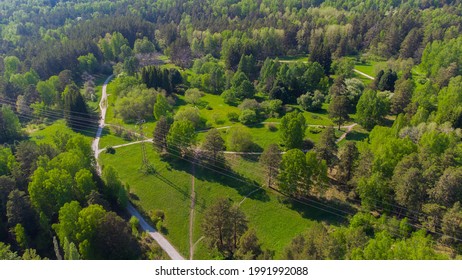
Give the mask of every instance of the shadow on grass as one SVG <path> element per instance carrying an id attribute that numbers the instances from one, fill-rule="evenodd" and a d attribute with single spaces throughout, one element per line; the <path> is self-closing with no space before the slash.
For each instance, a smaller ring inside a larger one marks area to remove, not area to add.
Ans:
<path id="1" fill-rule="evenodd" d="M 232 188 L 238 191 L 241 196 L 245 196 L 249 195 L 248 198 L 263 201 L 269 201 L 269 197 L 265 191 L 255 191 L 259 189 L 257 182 L 248 179 L 235 172 L 226 166 L 219 166 L 204 162 L 199 162 L 195 169 L 195 177 L 202 181 L 218 183 L 224 186 Z M 190 174 L 192 170 L 191 165 L 192 159 L 188 157 L 184 160 L 178 159 L 171 159 L 168 161 L 171 167 L 174 169 L 186 172 Z M 204 201 L 200 201 L 200 206 L 203 207 Z M 199 201 L 195 203 L 199 205 Z"/>
<path id="2" fill-rule="evenodd" d="M 287 197 L 280 197 L 279 199 L 281 203 L 285 205 L 289 208 L 300 213 L 302 217 L 307 219 L 319 221 L 319 222 L 324 221 L 334 225 L 338 225 L 346 223 L 348 220 L 348 216 L 351 216 L 355 214 L 355 210 L 348 205 L 338 203 L 331 201 L 326 200 L 312 197 L 295 199 Z"/>
<path id="3" fill-rule="evenodd" d="M 352 131 L 346 135 L 346 140 L 351 141 L 362 141 L 368 138 L 368 134 L 366 133 L 356 131 Z"/>

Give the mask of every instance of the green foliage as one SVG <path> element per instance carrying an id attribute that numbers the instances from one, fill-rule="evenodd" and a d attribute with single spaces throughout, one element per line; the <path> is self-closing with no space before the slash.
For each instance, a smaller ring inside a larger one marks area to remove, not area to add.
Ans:
<path id="1" fill-rule="evenodd" d="M 306 127 L 306 122 L 305 118 L 302 113 L 295 112 L 291 112 L 284 116 L 281 120 L 280 130 L 281 140 L 281 144 L 287 149 L 302 148 Z"/>
<path id="2" fill-rule="evenodd" d="M 200 102 L 200 100 L 203 95 L 203 94 L 200 90 L 193 88 L 194 89 L 190 89 L 186 90 L 185 95 L 185 101 L 193 105 L 198 105 Z"/>
<path id="3" fill-rule="evenodd" d="M 247 229 L 247 220 L 245 215 L 237 206 L 233 206 L 228 199 L 221 198 L 211 205 L 206 211 L 205 217 L 202 223 L 203 231 L 208 245 L 212 248 L 217 248 L 219 252 L 226 256 L 232 257 L 238 248 L 240 238 Z"/>
<path id="4" fill-rule="evenodd" d="M 264 167 L 267 180 L 267 187 L 272 187 L 279 173 L 279 168 L 282 158 L 282 153 L 279 147 L 275 144 L 270 144 L 264 151 L 260 157 L 259 162 Z"/>
<path id="5" fill-rule="evenodd" d="M 225 141 L 222 137 L 220 133 L 217 129 L 211 129 L 207 134 L 203 143 L 202 144 L 202 148 L 205 154 L 205 158 L 213 164 L 216 165 L 218 160 L 222 161 L 223 159 L 223 152 L 225 149 Z"/>
<path id="6" fill-rule="evenodd" d="M 0 143 L 11 142 L 17 139 L 21 136 L 21 129 L 19 120 L 17 116 L 13 112 L 10 107 L 6 105 L 2 105 L 0 108 L 0 127 L 2 128 L 0 131 Z"/>
<path id="7" fill-rule="evenodd" d="M 146 119 L 151 117 L 154 109 L 154 105 L 156 101 L 156 97 L 161 95 L 158 92 L 152 89 L 148 89 L 142 86 L 132 88 L 125 96 L 120 96 L 117 100 L 115 106 L 115 110 L 117 115 L 121 117 L 125 122 L 135 122 L 140 119 Z"/>
<path id="8" fill-rule="evenodd" d="M 255 111 L 250 109 L 246 109 L 242 111 L 240 117 L 239 115 L 239 120 L 241 123 L 246 125 L 253 124 L 257 123 L 258 121 L 257 115 Z"/>
<path id="9" fill-rule="evenodd" d="M 349 118 L 348 112 L 349 110 L 349 105 L 347 97 L 343 95 L 334 95 L 331 100 L 329 104 L 328 110 L 329 116 L 339 127 L 346 122 Z"/>
<path id="10" fill-rule="evenodd" d="M 168 149 L 177 154 L 179 153 L 183 155 L 187 152 L 192 145 L 195 144 L 197 134 L 196 134 L 194 125 L 191 121 L 187 120 L 180 120 L 173 122 L 171 127 L 167 136 L 167 143 Z"/>
<path id="11" fill-rule="evenodd" d="M 308 194 L 309 189 L 311 184 L 310 179 L 310 175 L 312 171 L 307 169 L 305 154 L 301 151 L 297 149 L 293 149 L 288 151 L 283 155 L 281 163 L 280 173 L 278 177 L 279 181 L 279 188 L 284 192 L 290 195 Z"/>
<path id="12" fill-rule="evenodd" d="M 309 92 L 297 98 L 297 102 L 304 110 L 309 111 L 316 111 L 320 110 L 325 99 L 324 95 L 319 91 L 318 90 L 313 93 Z"/>
<path id="13" fill-rule="evenodd" d="M 384 121 L 384 117 L 388 114 L 389 103 L 387 99 L 383 96 L 372 90 L 366 90 L 359 100 L 356 108 L 357 110 L 357 122 L 365 128 L 369 130 L 373 128 L 378 124 L 380 124 Z"/>
<path id="14" fill-rule="evenodd" d="M 84 72 L 88 72 L 90 74 L 95 72 L 98 66 L 98 62 L 96 58 L 93 53 L 89 53 L 89 54 L 83 56 L 79 56 L 77 59 L 79 63 L 79 67 L 80 71 Z"/>
<path id="15" fill-rule="evenodd" d="M 107 166 L 103 171 L 102 177 L 106 185 L 103 191 L 106 195 L 111 201 L 116 203 L 122 207 L 126 207 L 128 200 L 128 192 L 126 186 L 121 182 L 119 177 L 116 171 L 112 166 Z"/>
<path id="16" fill-rule="evenodd" d="M 442 89 L 438 94 L 438 108 L 436 114 L 436 120 L 441 124 L 445 122 L 449 122 L 455 127 L 462 127 L 462 98 L 460 94 L 462 87 L 462 76 L 458 76 L 451 79 L 448 86 Z"/>
<path id="17" fill-rule="evenodd" d="M 175 114 L 174 119 L 176 122 L 181 121 L 187 121 L 193 124 L 194 128 L 198 128 L 202 126 L 202 119 L 200 114 L 200 110 L 196 107 L 183 107 Z"/>
<path id="18" fill-rule="evenodd" d="M 171 118 L 171 112 L 172 108 L 171 107 L 164 95 L 160 94 L 158 94 L 156 99 L 156 103 L 154 104 L 153 109 L 154 116 L 156 120 L 160 120 L 161 117 L 165 117 L 167 119 Z"/>
<path id="19" fill-rule="evenodd" d="M 232 127 L 228 133 L 229 134 L 228 139 L 228 147 L 231 151 L 242 152 L 249 152 L 251 149 L 253 145 L 252 138 L 252 136 L 249 129 L 245 127 L 239 126 L 234 126 L 236 127 Z"/>
<path id="20" fill-rule="evenodd" d="M 156 49 L 154 44 L 145 36 L 144 35 L 143 39 L 137 39 L 134 44 L 134 52 L 137 53 L 151 53 L 155 51 Z"/>

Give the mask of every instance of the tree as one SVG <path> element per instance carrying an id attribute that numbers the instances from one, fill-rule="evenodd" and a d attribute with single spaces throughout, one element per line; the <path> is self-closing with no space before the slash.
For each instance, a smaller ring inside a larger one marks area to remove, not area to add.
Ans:
<path id="1" fill-rule="evenodd" d="M 336 152 L 337 154 L 337 147 L 336 142 L 335 131 L 333 127 L 328 127 L 322 131 L 320 138 L 320 140 L 315 146 L 315 150 L 320 160 L 325 160 L 328 166 L 331 167 L 336 163 L 337 159 Z"/>
<path id="2" fill-rule="evenodd" d="M 64 115 L 68 126 L 75 130 L 81 129 L 87 126 L 91 123 L 91 119 L 88 117 L 88 113 L 87 106 L 82 95 L 81 94 L 79 88 L 73 83 L 67 86 L 63 93 L 64 101 Z"/>
<path id="3" fill-rule="evenodd" d="M 238 250 L 237 250 L 235 255 L 237 259 L 250 260 L 254 260 L 258 259 L 261 254 L 263 253 L 258 238 L 254 229 L 252 228 L 245 232 L 241 237 L 239 243 Z"/>
<path id="4" fill-rule="evenodd" d="M 185 95 L 185 101 L 193 105 L 198 105 L 203 94 L 201 91 L 195 88 L 191 89 L 186 90 Z"/>
<path id="5" fill-rule="evenodd" d="M 345 145 L 341 147 L 338 155 L 339 161 L 339 179 L 342 183 L 347 184 L 352 178 L 353 173 L 356 166 L 356 162 L 359 157 L 359 152 L 356 146 L 356 142 L 348 141 Z"/>
<path id="6" fill-rule="evenodd" d="M 21 134 L 21 129 L 19 120 L 17 116 L 13 112 L 9 106 L 5 105 L 1 105 L 0 110 L 0 143 L 10 142 L 19 138 Z"/>
<path id="7" fill-rule="evenodd" d="M 376 88 L 380 91 L 391 91 L 393 92 L 395 88 L 395 83 L 398 78 L 397 73 L 393 71 L 390 69 L 386 70 L 388 71 L 382 72 L 381 71 L 382 75 L 379 74 L 374 82 L 376 84 Z"/>
<path id="8" fill-rule="evenodd" d="M 36 213 L 32 207 L 31 203 L 28 197 L 25 192 L 17 190 L 12 190 L 8 196 L 8 201 L 6 204 L 6 218 L 7 216 L 9 226 L 13 227 L 19 224 L 26 228 L 28 234 L 33 234 L 37 230 L 38 222 Z"/>
<path id="9" fill-rule="evenodd" d="M 77 59 L 79 63 L 79 68 L 82 73 L 84 72 L 88 72 L 89 74 L 94 73 L 96 69 L 98 66 L 98 62 L 96 58 L 93 53 L 89 53 L 89 54 L 83 56 L 79 56 Z"/>
<path id="10" fill-rule="evenodd" d="M 462 201 L 462 191 L 460 187 L 462 180 L 462 168 L 450 167 L 445 170 L 443 174 L 439 179 L 434 188 L 430 189 L 429 192 L 430 197 L 435 200 L 439 204 L 447 207 L 451 207 L 454 203 L 458 201 Z"/>
<path id="11" fill-rule="evenodd" d="M 93 180 L 93 176 L 91 172 L 89 170 L 85 169 L 80 169 L 75 175 L 74 179 L 75 183 L 74 192 L 74 197 L 80 201 L 84 202 L 86 198 L 91 192 L 91 191 L 96 190 L 96 185 L 94 181 Z"/>
<path id="12" fill-rule="evenodd" d="M 321 109 L 325 99 L 324 95 L 318 90 L 317 90 L 313 93 L 309 92 L 297 98 L 297 104 L 299 104 L 304 110 L 309 111 L 317 111 Z"/>
<path id="13" fill-rule="evenodd" d="M 126 187 L 121 181 L 116 170 L 112 166 L 108 166 L 103 169 L 102 176 L 105 183 L 104 194 L 109 198 L 112 203 L 116 203 L 122 207 L 126 207 L 128 202 L 128 192 Z"/>
<path id="14" fill-rule="evenodd" d="M 252 136 L 248 128 L 240 126 L 235 126 L 230 129 L 228 140 L 228 146 L 230 150 L 240 152 L 244 152 L 248 151 L 252 148 L 253 144 L 252 140 Z"/>
<path id="15" fill-rule="evenodd" d="M 384 121 L 384 117 L 388 114 L 388 108 L 389 106 L 386 97 L 380 95 L 376 92 L 372 90 L 366 90 L 359 100 L 357 106 L 357 119 L 358 123 L 368 130 L 372 129 L 376 125 L 381 123 Z"/>
<path id="16" fill-rule="evenodd" d="M 258 120 L 257 115 L 255 111 L 250 109 L 246 109 L 242 111 L 240 117 L 239 115 L 239 120 L 242 124 L 246 125 L 253 124 L 257 123 Z"/>
<path id="17" fill-rule="evenodd" d="M 157 149 L 158 151 L 162 152 L 166 151 L 167 147 L 167 136 L 169 132 L 170 126 L 165 116 L 160 116 L 160 117 L 157 122 L 156 126 L 153 132 L 153 144 Z"/>
<path id="18" fill-rule="evenodd" d="M 267 187 L 271 188 L 273 186 L 274 182 L 277 177 L 279 173 L 279 168 L 282 158 L 282 152 L 277 144 L 270 144 L 264 151 L 260 157 L 259 162 L 264 167 L 265 171 L 265 175 L 267 179 Z"/>
<path id="19" fill-rule="evenodd" d="M 203 231 L 207 242 L 210 248 L 216 248 L 227 257 L 232 257 L 237 248 L 237 243 L 247 228 L 247 221 L 243 212 L 237 207 L 231 205 L 229 199 L 220 198 L 209 207 L 206 210 L 202 224 Z"/>
<path id="20" fill-rule="evenodd" d="M 223 153 L 225 149 L 225 142 L 220 133 L 217 129 L 213 128 L 213 129 L 209 130 L 204 141 L 202 145 L 202 150 L 203 150 L 205 154 L 205 158 L 213 164 L 216 165 L 219 161 L 224 160 Z"/>
<path id="21" fill-rule="evenodd" d="M 436 121 L 441 124 L 445 122 L 450 122 L 454 127 L 458 128 L 462 127 L 462 98 L 460 94 L 462 87 L 462 76 L 458 76 L 451 79 L 448 86 L 440 90 L 438 94 L 438 108 L 436 114 Z"/>
<path id="22" fill-rule="evenodd" d="M 302 113 L 295 112 L 290 113 L 285 115 L 281 120 L 280 130 L 281 140 L 282 144 L 287 150 L 297 148 L 302 148 L 303 144 L 303 140 L 305 135 L 306 125 L 306 121 Z"/>
<path id="23" fill-rule="evenodd" d="M 457 244 L 462 237 L 462 210 L 459 200 L 447 211 L 443 218 L 442 223 L 442 230 L 444 234 L 442 238 L 446 243 L 451 244 Z M 460 250 L 460 246 L 458 249 Z"/>
<path id="24" fill-rule="evenodd" d="M 338 125 L 340 131 L 340 126 L 346 122 L 349 118 L 348 112 L 349 104 L 347 97 L 343 95 L 333 95 L 332 98 L 328 108 L 329 117 Z"/>
<path id="25" fill-rule="evenodd" d="M 398 203 L 403 206 L 409 209 L 410 215 L 413 215 L 415 211 L 419 212 L 426 198 L 426 183 L 422 173 L 421 169 L 414 167 L 409 167 L 406 161 L 402 161 L 396 166 L 392 181 L 395 192 L 395 198 Z"/>
<path id="26" fill-rule="evenodd" d="M 293 260 L 321 260 L 326 259 L 327 255 L 327 249 L 328 245 L 329 237 L 327 230 L 321 223 L 315 222 L 308 230 L 305 234 L 296 236 L 288 247 L 285 248 L 284 253 L 284 259 Z"/>
<path id="27" fill-rule="evenodd" d="M 187 121 L 191 122 L 194 126 L 194 128 L 197 128 L 201 126 L 202 122 L 200 111 L 197 107 L 182 107 L 175 115 L 174 120 L 177 121 Z"/>
<path id="28" fill-rule="evenodd" d="M 307 170 L 305 155 L 301 150 L 297 149 L 291 149 L 285 153 L 282 157 L 280 172 L 278 177 L 279 185 L 280 190 L 290 195 L 307 194 L 310 186 L 310 177 L 309 170 Z"/>
<path id="29" fill-rule="evenodd" d="M 70 174 L 66 170 L 60 169 L 54 169 L 47 171 L 42 167 L 39 167 L 34 173 L 29 184 L 28 189 L 32 205 L 37 209 L 42 212 L 48 217 L 52 217 L 66 202 L 72 201 L 73 195 L 73 180 Z"/>
<path id="30" fill-rule="evenodd" d="M 169 150 L 174 153 L 180 154 L 184 156 L 192 145 L 196 142 L 196 134 L 195 130 L 194 125 L 191 121 L 187 120 L 180 120 L 174 122 L 171 127 L 168 133 L 167 138 L 167 145 Z"/>
<path id="31" fill-rule="evenodd" d="M 156 120 L 160 120 L 161 116 L 167 119 L 171 118 L 171 107 L 164 95 L 158 93 L 157 97 L 156 102 L 154 105 L 153 110 L 154 116 Z"/>
<path id="32" fill-rule="evenodd" d="M 410 79 L 406 79 L 408 80 L 398 80 L 394 94 L 391 99 L 391 112 L 395 114 L 399 114 L 404 112 L 405 108 L 408 106 L 411 101 L 412 95 L 414 88 L 414 84 L 412 80 Z"/>

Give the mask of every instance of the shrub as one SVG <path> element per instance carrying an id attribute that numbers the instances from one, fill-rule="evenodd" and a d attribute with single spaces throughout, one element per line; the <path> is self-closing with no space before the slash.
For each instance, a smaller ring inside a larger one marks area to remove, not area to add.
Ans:
<path id="1" fill-rule="evenodd" d="M 231 112 L 227 114 L 228 119 L 232 122 L 238 122 L 239 120 L 239 114 L 238 114 L 235 112 Z"/>
<path id="2" fill-rule="evenodd" d="M 256 112 L 252 110 L 248 109 L 244 109 L 246 110 L 243 110 L 239 118 L 239 121 L 243 124 L 247 125 L 256 123 L 258 121 Z"/>
<path id="3" fill-rule="evenodd" d="M 106 149 L 106 153 L 109 154 L 115 154 L 116 151 L 115 150 L 112 146 L 108 146 Z"/>

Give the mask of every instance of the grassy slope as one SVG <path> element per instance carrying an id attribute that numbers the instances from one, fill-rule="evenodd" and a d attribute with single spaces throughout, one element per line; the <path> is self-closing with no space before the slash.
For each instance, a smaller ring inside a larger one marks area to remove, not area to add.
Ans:
<path id="1" fill-rule="evenodd" d="M 159 175 L 144 176 L 138 171 L 141 161 L 141 150 L 139 145 L 118 149 L 115 155 L 101 154 L 101 162 L 105 165 L 111 165 L 115 167 L 123 181 L 130 184 L 133 202 L 145 211 L 160 209 L 164 210 L 166 214 L 165 225 L 167 229 L 166 236 L 180 251 L 185 256 L 189 256 L 189 232 L 188 228 L 191 180 L 191 163 L 174 160 L 167 163 L 161 160 L 151 148 L 147 148 L 150 161 L 155 167 Z M 241 207 L 249 219 L 249 226 L 255 228 L 264 248 L 276 250 L 276 258 L 281 258 L 283 249 L 298 234 L 303 232 L 312 223 L 312 219 L 329 218 L 318 210 L 294 205 L 280 202 L 280 196 L 272 192 L 260 191 L 243 203 Z M 196 167 L 196 214 L 194 224 L 194 241 L 198 240 L 203 234 L 201 228 L 204 210 L 219 197 L 228 197 L 234 202 L 238 203 L 248 194 L 257 188 L 251 183 L 245 183 L 247 176 L 260 176 L 259 168 L 256 162 L 249 161 L 244 164 L 238 163 L 243 159 L 236 156 L 237 160 L 230 159 L 238 174 L 231 175 L 228 171 L 222 171 L 230 176 L 223 175 L 206 168 Z M 195 252 L 195 259 L 209 259 L 215 256 L 200 241 Z M 257 177 L 251 179 L 261 181 Z"/>

